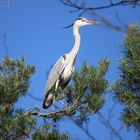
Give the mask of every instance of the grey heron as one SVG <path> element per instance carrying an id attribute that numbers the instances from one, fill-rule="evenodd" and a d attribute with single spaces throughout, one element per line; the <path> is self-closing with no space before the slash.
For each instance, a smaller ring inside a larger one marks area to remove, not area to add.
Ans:
<path id="1" fill-rule="evenodd" d="M 93 24 L 97 24 L 99 23 L 95 21 L 87 20 L 87 19 L 83 17 L 80 17 L 74 22 L 73 27 L 73 34 L 75 39 L 75 43 L 72 49 L 69 53 L 67 53 L 60 57 L 54 65 L 50 72 L 47 82 L 45 92 L 45 96 L 43 104 L 43 108 L 46 109 L 50 107 L 53 103 L 55 100 L 55 95 L 53 93 L 54 90 L 58 90 L 56 89 L 60 86 L 63 90 L 66 87 L 70 80 L 73 72 L 74 72 L 75 67 L 74 65 L 75 59 L 77 55 L 79 49 L 80 43 L 80 39 L 79 28 L 82 26 Z"/>

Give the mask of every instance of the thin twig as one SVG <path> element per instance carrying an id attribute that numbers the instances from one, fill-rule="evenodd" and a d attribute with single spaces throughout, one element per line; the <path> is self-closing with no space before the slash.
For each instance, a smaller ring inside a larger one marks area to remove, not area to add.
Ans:
<path id="1" fill-rule="evenodd" d="M 6 41 L 7 35 L 5 34 L 3 34 L 3 45 L 5 53 L 5 56 L 8 56 L 8 46 Z"/>
<path id="2" fill-rule="evenodd" d="M 96 138 L 92 135 L 90 134 L 88 130 L 85 129 L 81 126 L 76 123 L 75 120 L 70 117 L 68 118 L 80 129 L 92 140 L 96 140 Z"/>
<path id="3" fill-rule="evenodd" d="M 70 110 L 71 108 L 72 112 L 75 110 L 73 105 L 69 107 L 67 107 L 58 111 L 54 112 L 53 111 L 48 113 L 44 113 L 34 112 L 34 110 L 38 109 L 39 111 L 42 110 L 38 107 L 34 107 L 24 114 L 26 115 L 30 114 L 31 115 L 40 116 L 46 118 L 52 118 L 59 117 L 65 114 L 66 115 L 70 115 L 69 109 Z"/>
<path id="4" fill-rule="evenodd" d="M 116 30 L 117 31 L 126 33 L 128 30 L 128 25 L 123 23 L 123 27 L 115 24 L 110 21 L 106 18 L 97 14 L 95 11 L 97 10 L 109 8 L 116 7 L 121 5 L 122 6 L 130 5 L 135 6 L 135 7 L 140 5 L 140 0 L 121 0 L 117 2 L 112 2 L 114 1 L 110 0 L 110 2 L 101 6 L 93 7 L 95 6 L 86 6 L 85 2 L 84 4 L 82 4 L 80 3 L 75 1 L 69 0 L 59 0 L 61 3 L 74 9 L 69 12 L 80 12 L 79 15 L 80 16 L 82 16 L 84 13 L 89 14 L 89 13 L 92 14 L 93 17 L 96 17 L 100 19 L 106 26 Z M 117 18 L 119 21 L 121 20 Z"/>
<path id="5" fill-rule="evenodd" d="M 98 111 L 97 114 L 102 121 L 102 122 L 105 126 L 111 130 L 111 134 L 112 132 L 119 140 L 123 140 L 123 138 L 119 135 L 120 134 L 116 132 L 116 131 L 112 126 L 110 122 L 106 119 L 104 117 L 100 111 Z"/>
<path id="6" fill-rule="evenodd" d="M 43 102 L 43 99 L 33 96 L 31 93 L 26 94 L 33 99 L 40 102 Z"/>
<path id="7" fill-rule="evenodd" d="M 85 9 L 85 10 L 89 11 L 98 10 L 109 8 L 116 7 L 122 5 L 123 6 L 127 5 L 131 5 L 134 6 L 135 4 L 135 6 L 140 4 L 140 0 L 132 0 L 134 1 L 130 0 L 124 0 L 114 3 L 116 2 L 113 3 L 112 1 L 109 3 L 102 6 L 92 7 L 86 7 L 82 5 L 80 5 L 77 3 L 70 0 L 59 0 L 60 2 L 67 6 L 81 10 Z"/>

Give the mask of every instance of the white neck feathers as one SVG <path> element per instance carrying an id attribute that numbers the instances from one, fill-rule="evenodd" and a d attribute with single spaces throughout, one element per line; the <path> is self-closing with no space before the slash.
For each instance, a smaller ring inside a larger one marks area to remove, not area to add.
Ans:
<path id="1" fill-rule="evenodd" d="M 79 31 L 79 26 L 78 28 L 75 24 L 73 27 L 73 34 L 75 39 L 75 43 L 71 51 L 70 50 L 70 55 L 73 60 L 74 60 L 78 52 L 80 44 L 80 35 L 78 31 Z"/>

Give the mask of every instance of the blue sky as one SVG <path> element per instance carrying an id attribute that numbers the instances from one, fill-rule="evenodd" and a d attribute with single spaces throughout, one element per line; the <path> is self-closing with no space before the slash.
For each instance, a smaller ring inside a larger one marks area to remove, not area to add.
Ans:
<path id="1" fill-rule="evenodd" d="M 51 67 L 56 61 L 59 57 L 65 53 L 70 51 L 73 45 L 74 41 L 72 33 L 72 28 L 64 29 L 63 27 L 68 25 L 72 23 L 77 17 L 78 13 L 69 13 L 70 8 L 64 6 L 57 0 L 51 0 L 53 1 L 45 0 L 40 1 L 38 0 L 11 0 L 9 9 L 0 9 L 0 59 L 6 54 L 3 47 L 2 38 L 3 34 L 7 34 L 6 41 L 8 48 L 8 52 L 9 56 L 15 59 L 25 56 L 27 64 L 35 65 L 36 69 L 36 73 L 32 76 L 31 81 L 31 86 L 29 92 L 36 97 L 43 99 L 44 97 L 44 91 L 47 78 L 47 74 Z M 108 28 L 101 22 L 100 25 L 88 26 L 80 28 L 81 40 L 81 44 L 79 52 L 76 61 L 76 67 L 78 70 L 84 61 L 88 61 L 87 62 L 92 65 L 96 65 L 98 61 L 106 57 L 111 58 L 111 64 L 107 73 L 106 78 L 112 83 L 117 77 L 119 72 L 118 71 L 117 66 L 119 58 L 121 55 L 121 48 L 119 47 L 122 43 L 125 36 L 125 34 L 113 30 Z M 140 14 L 140 8 L 120 7 L 98 11 L 100 15 L 104 16 L 115 23 L 119 23 L 115 17 L 115 14 L 118 13 L 120 17 L 125 23 L 130 24 L 140 22 L 139 18 Z M 89 125 L 90 133 L 94 135 L 97 140 L 106 140 L 110 139 L 110 135 L 106 129 L 99 120 L 96 114 L 90 118 L 91 120 Z M 78 138 L 82 140 L 90 139 L 70 121 L 61 122 L 60 130 L 70 133 L 72 139 Z M 40 105 L 43 104 L 32 99 L 28 96 L 25 96 L 19 101 L 17 105 L 22 107 L 26 110 L 36 105 L 42 106 Z M 111 122 L 115 129 L 119 129 L 121 124 L 119 120 L 119 114 L 123 107 L 117 104 L 114 110 L 114 116 Z M 125 128 L 119 133 L 123 138 L 129 140 L 135 140 L 136 134 L 132 132 L 128 132 Z M 113 103 L 111 95 L 106 95 L 107 101 L 101 111 L 107 118 L 108 109 Z M 92 19 L 94 18 L 85 14 L 86 18 Z M 88 0 L 89 4 L 91 4 L 92 0 Z M 0 4 L 3 5 L 2 1 Z"/>

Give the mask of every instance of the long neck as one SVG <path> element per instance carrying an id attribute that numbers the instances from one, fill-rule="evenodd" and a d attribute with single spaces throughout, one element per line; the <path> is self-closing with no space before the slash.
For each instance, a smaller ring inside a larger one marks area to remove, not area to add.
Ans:
<path id="1" fill-rule="evenodd" d="M 74 60 L 78 52 L 80 44 L 80 35 L 78 31 L 80 29 L 76 26 L 74 26 L 73 29 L 73 34 L 75 39 L 75 43 L 71 51 L 70 52 L 71 57 L 72 55 L 73 60 Z"/>

